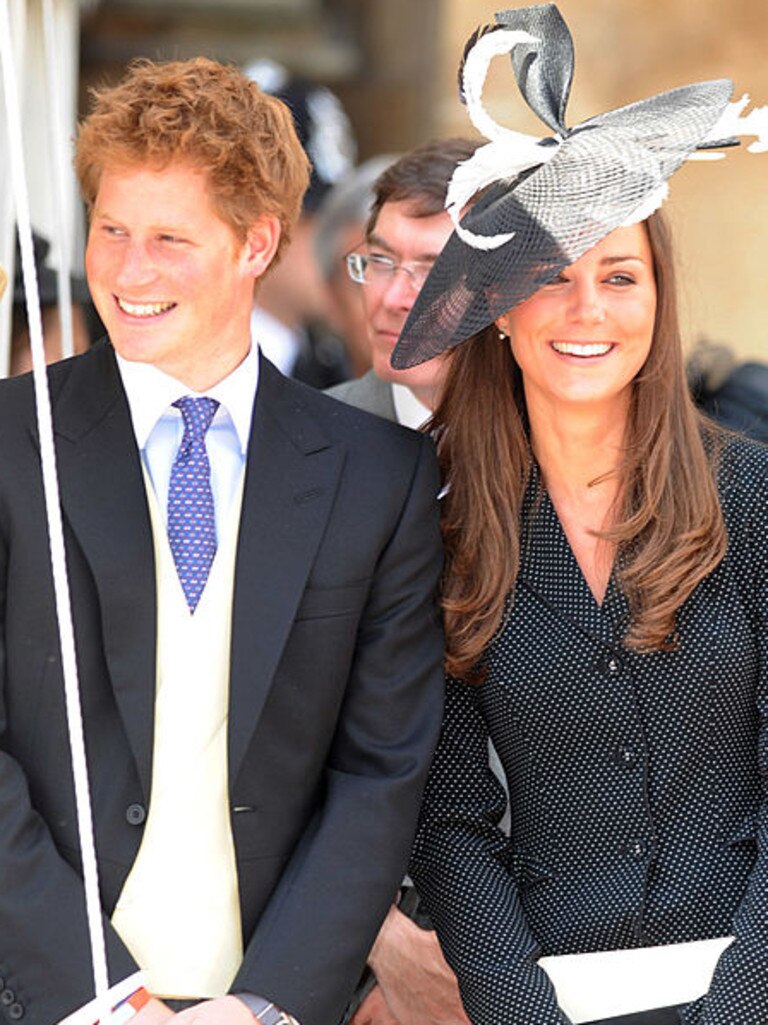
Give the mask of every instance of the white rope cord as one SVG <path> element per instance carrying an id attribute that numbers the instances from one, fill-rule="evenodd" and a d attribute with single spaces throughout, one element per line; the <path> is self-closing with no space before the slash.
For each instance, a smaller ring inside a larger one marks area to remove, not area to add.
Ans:
<path id="1" fill-rule="evenodd" d="M 68 723 L 82 856 L 86 906 L 96 998 L 101 1009 L 100 1020 L 107 1021 L 109 1017 L 109 990 L 105 941 L 99 896 L 98 877 L 77 670 L 74 637 L 61 515 L 50 402 L 46 369 L 38 285 L 34 259 L 16 73 L 9 13 L 7 0 L 0 0 L 0 53 L 8 133 L 8 151 L 10 160 L 29 327 L 43 482 L 58 625 L 60 638 Z"/>
<path id="2" fill-rule="evenodd" d="M 71 238 L 67 226 L 67 165 L 62 150 L 63 116 L 59 86 L 61 82 L 61 68 L 56 40 L 56 33 L 53 0 L 43 0 L 42 4 L 47 93 L 47 109 L 52 161 L 51 165 L 54 203 L 54 211 L 58 248 L 57 281 L 58 307 L 61 329 L 61 357 L 70 357 L 74 351 L 74 342 L 71 279 Z"/>

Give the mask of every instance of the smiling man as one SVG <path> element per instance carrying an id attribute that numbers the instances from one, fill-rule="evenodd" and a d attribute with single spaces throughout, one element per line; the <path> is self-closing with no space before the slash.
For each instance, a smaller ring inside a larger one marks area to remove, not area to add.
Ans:
<path id="1" fill-rule="evenodd" d="M 263 214 L 250 225 L 242 243 L 215 209 L 206 173 L 183 161 L 161 169 L 104 167 L 94 201 L 86 257 L 86 268 L 91 292 L 117 354 L 126 361 L 149 364 L 200 392 L 222 380 L 242 362 L 251 347 L 248 333 L 243 331 L 242 303 L 253 294 L 254 282 L 266 271 L 278 247 L 282 227 L 276 214 Z"/>
<path id="2" fill-rule="evenodd" d="M 249 326 L 254 287 L 280 256 L 299 211 L 309 171 L 286 108 L 233 68 L 198 59 L 164 64 L 137 62 L 118 86 L 102 91 L 78 135 L 76 166 L 91 218 L 86 260 L 89 286 L 109 336 L 85 355 L 52 367 L 50 379 L 111 983 L 143 970 L 146 981 L 118 1011 L 120 1022 L 228 1025 L 336 1025 L 405 869 L 426 771 L 440 721 L 442 638 L 433 598 L 441 565 L 437 512 L 438 474 L 430 440 L 347 408 L 279 374 L 251 345 Z M 31 381 L 25 377 L 3 384 L 0 399 L 0 591 L 4 627 L 0 687 L 0 1016 L 46 1025 L 68 1016 L 91 1025 L 92 976 L 53 597 L 42 506 Z"/>

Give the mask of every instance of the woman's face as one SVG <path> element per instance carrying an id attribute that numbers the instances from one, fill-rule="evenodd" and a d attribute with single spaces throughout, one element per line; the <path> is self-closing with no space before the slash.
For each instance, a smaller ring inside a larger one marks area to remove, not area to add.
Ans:
<path id="1" fill-rule="evenodd" d="M 652 343 L 656 306 L 656 290 L 653 259 L 644 223 L 614 230 L 585 255 L 564 270 L 556 280 L 498 319 L 497 327 L 509 336 L 513 354 L 521 369 L 529 412 L 536 406 L 612 407 L 618 403 L 626 410 L 632 382 L 645 363 Z"/>

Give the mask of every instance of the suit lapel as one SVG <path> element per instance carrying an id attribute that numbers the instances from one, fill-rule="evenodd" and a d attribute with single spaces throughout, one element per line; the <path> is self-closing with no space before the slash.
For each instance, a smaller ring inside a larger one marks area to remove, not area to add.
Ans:
<path id="1" fill-rule="evenodd" d="M 230 752 L 230 780 L 234 780 L 267 695 L 333 503 L 344 455 L 340 446 L 330 443 L 304 407 L 300 391 L 262 359 L 250 441 L 239 536 L 234 595 L 229 730 Z"/>
<path id="2" fill-rule="evenodd" d="M 73 364 L 53 403 L 63 512 L 91 569 L 99 597 L 104 650 L 116 698 L 147 797 L 150 789 L 155 679 L 156 621 L 154 552 L 144 484 L 128 407 L 111 347 L 99 346 Z M 253 417 L 238 544 L 233 609 L 229 731 L 230 749 L 230 780 L 234 780 L 267 695 L 331 509 L 344 459 L 344 449 L 328 440 L 302 403 L 301 392 L 262 359 L 259 389 Z"/>
<path id="3" fill-rule="evenodd" d="M 103 647 L 118 706 L 133 750 L 145 792 L 149 796 L 155 688 L 155 574 L 152 538 L 140 461 L 128 407 L 111 347 L 99 345 L 82 359 L 75 362 L 53 405 L 63 513 L 89 564 L 98 593 L 103 632 Z"/>

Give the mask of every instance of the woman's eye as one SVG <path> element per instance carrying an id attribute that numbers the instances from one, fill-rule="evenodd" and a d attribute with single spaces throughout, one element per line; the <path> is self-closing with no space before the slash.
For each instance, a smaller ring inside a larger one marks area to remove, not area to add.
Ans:
<path id="1" fill-rule="evenodd" d="M 623 286 L 626 285 L 631 285 L 635 283 L 635 279 L 631 275 L 623 273 L 619 273 L 612 275 L 609 279 L 609 283 Z"/>

